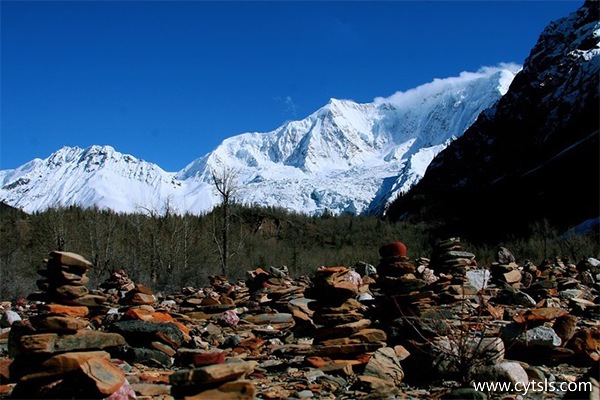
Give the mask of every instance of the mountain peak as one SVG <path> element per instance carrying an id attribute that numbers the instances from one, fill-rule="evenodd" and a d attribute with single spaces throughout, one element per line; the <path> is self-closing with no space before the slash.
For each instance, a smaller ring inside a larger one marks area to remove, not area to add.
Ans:
<path id="1" fill-rule="evenodd" d="M 344 212 L 361 213 L 372 212 L 421 178 L 431 159 L 453 139 L 460 136 L 475 120 L 481 111 L 493 105 L 500 97 L 501 74 L 472 73 L 434 82 L 396 96 L 412 99 L 405 102 L 390 98 L 390 104 L 373 103 L 358 103 L 351 100 L 331 98 L 323 107 L 301 120 L 288 122 L 272 132 L 262 133 L 247 133 L 227 138 L 212 152 L 194 161 L 176 174 L 169 174 L 155 165 L 118 152 L 112 146 L 64 147 L 46 159 L 12 172 L 0 171 L 0 199 L 29 211 L 36 211 L 59 204 L 64 205 L 102 206 L 125 212 L 137 211 L 140 206 L 150 209 L 160 208 L 158 204 L 167 202 L 183 212 L 205 212 L 219 202 L 211 183 L 211 173 L 225 166 L 236 170 L 240 189 L 236 197 L 245 203 L 284 207 L 308 214 L 320 214 L 327 210 L 335 214 Z"/>

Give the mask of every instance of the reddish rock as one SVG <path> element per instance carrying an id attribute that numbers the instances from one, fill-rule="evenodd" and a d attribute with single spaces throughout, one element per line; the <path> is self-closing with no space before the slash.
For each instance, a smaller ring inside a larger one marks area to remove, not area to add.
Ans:
<path id="1" fill-rule="evenodd" d="M 552 327 L 555 332 L 561 339 L 563 344 L 565 344 L 572 338 L 575 333 L 577 327 L 578 317 L 571 315 L 565 315 L 556 319 Z"/>
<path id="2" fill-rule="evenodd" d="M 82 257 L 81 255 L 74 253 L 62 251 L 53 251 L 50 253 L 50 257 L 57 262 L 63 265 L 80 267 L 88 269 L 94 266 L 91 262 Z"/>
<path id="3" fill-rule="evenodd" d="M 79 330 L 87 328 L 89 325 L 89 321 L 73 317 L 46 315 L 38 315 L 40 316 L 31 317 L 30 320 L 31 325 L 40 331 L 52 331 L 56 333 L 65 332 L 75 332 Z"/>
<path id="4" fill-rule="evenodd" d="M 225 361 L 226 353 L 222 351 L 218 350 L 213 350 L 209 351 L 197 349 L 180 349 L 177 353 L 177 357 L 178 357 L 182 365 L 192 365 L 197 367 L 215 364 L 220 364 Z"/>
<path id="5" fill-rule="evenodd" d="M 309 356 L 305 358 L 305 361 L 311 366 L 316 368 L 320 368 L 330 364 L 332 363 L 332 360 L 328 358 L 324 358 L 317 356 Z"/>
<path id="6" fill-rule="evenodd" d="M 151 347 L 164 353 L 170 357 L 172 357 L 176 354 L 176 350 L 169 346 L 163 343 L 156 341 L 155 341 L 150 344 Z"/>
<path id="7" fill-rule="evenodd" d="M 127 341 L 120 335 L 115 333 L 111 333 L 89 330 L 82 330 L 72 335 L 59 335 L 55 333 L 36 334 L 32 335 L 15 336 L 11 338 L 13 341 L 9 347 L 9 356 L 14 357 L 24 354 L 47 354 L 79 350 L 100 349 L 110 347 L 125 345 Z"/>
<path id="8" fill-rule="evenodd" d="M 370 328 L 366 328 L 359 331 L 351 335 L 349 339 L 357 339 L 362 342 L 383 342 L 387 340 L 387 335 L 383 330 Z"/>
<path id="9" fill-rule="evenodd" d="M 317 342 L 332 338 L 347 337 L 361 330 L 366 328 L 371 325 L 371 321 L 367 319 L 362 319 L 358 321 L 340 325 L 329 327 L 318 328 L 314 335 L 315 341 Z"/>
<path id="10" fill-rule="evenodd" d="M 20 376 L 15 376 L 16 379 L 20 379 L 20 383 L 43 378 L 59 377 L 71 373 L 80 369 L 82 364 L 93 358 L 110 360 L 110 354 L 104 351 L 89 351 L 87 352 L 73 352 L 55 355 L 40 363 L 33 363 L 28 366 L 27 374 Z M 25 360 L 19 364 L 27 363 L 27 360 Z M 23 371 L 16 371 L 17 375 Z"/>
<path id="11" fill-rule="evenodd" d="M 83 317 L 89 314 L 89 310 L 86 306 L 70 306 L 58 304 L 43 304 L 38 306 L 41 311 L 45 311 L 50 314 L 66 316 L 73 317 Z"/>
<path id="12" fill-rule="evenodd" d="M 152 397 L 166 395 L 171 395 L 171 386 L 169 385 L 158 384 L 144 383 L 138 383 L 136 384 L 131 384 L 131 387 L 136 394 L 142 396 L 148 396 Z"/>
<path id="13" fill-rule="evenodd" d="M 84 379 L 91 383 L 100 395 L 110 395 L 117 391 L 125 382 L 125 376 L 123 371 L 114 365 L 109 360 L 102 358 L 91 358 L 80 366 L 80 371 L 83 373 Z"/>
<path id="14" fill-rule="evenodd" d="M 194 369 L 182 370 L 177 371 L 170 376 L 170 384 L 175 385 L 190 386 L 203 385 L 234 380 L 253 372 L 258 363 L 254 361 L 240 362 L 218 364 L 212 365 Z"/>
<path id="15" fill-rule="evenodd" d="M 186 400 L 254 400 L 256 395 L 256 389 L 253 382 L 242 380 L 232 382 L 228 382 L 222 385 L 217 388 L 204 391 L 196 395 L 183 397 Z"/>
<path id="16" fill-rule="evenodd" d="M 404 243 L 397 241 L 399 242 L 394 242 L 388 243 L 380 247 L 379 253 L 382 258 L 405 257 L 407 256 L 407 248 Z"/>
<path id="17" fill-rule="evenodd" d="M 68 305 L 78 306 L 93 307 L 101 306 L 106 302 L 107 298 L 105 296 L 90 294 L 86 294 L 88 295 L 83 296 L 73 299 L 65 299 L 64 302 Z"/>
<path id="18" fill-rule="evenodd" d="M 86 286 L 64 285 L 59 287 L 54 288 L 54 292 L 59 296 L 63 298 L 76 299 L 86 295 L 90 292 L 89 291 Z"/>
<path id="19" fill-rule="evenodd" d="M 520 314 L 516 314 L 513 316 L 513 320 L 518 323 L 522 324 L 534 322 L 539 323 L 550 321 L 568 314 L 566 310 L 560 308 L 554 307 L 542 307 L 526 311 L 525 313 Z"/>

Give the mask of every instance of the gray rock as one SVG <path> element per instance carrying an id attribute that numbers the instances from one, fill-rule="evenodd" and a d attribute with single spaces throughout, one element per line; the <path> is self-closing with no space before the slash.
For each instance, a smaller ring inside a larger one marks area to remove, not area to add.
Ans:
<path id="1" fill-rule="evenodd" d="M 21 321 L 21 317 L 15 312 L 11 310 L 7 310 L 2 316 L 0 319 L 0 327 L 5 328 L 12 326 L 13 323 L 17 321 Z"/>
<path id="2" fill-rule="evenodd" d="M 480 367 L 475 369 L 472 376 L 472 380 L 476 382 L 508 382 L 514 384 L 518 382 L 522 384 L 527 385 L 529 381 L 528 375 L 524 368 L 518 362 L 507 362 L 509 361 L 494 365 Z"/>
<path id="3" fill-rule="evenodd" d="M 497 252 L 496 255 L 496 261 L 500 264 L 509 264 L 516 261 L 515 257 L 514 256 L 511 251 L 504 247 L 500 247 Z"/>
<path id="4" fill-rule="evenodd" d="M 500 334 L 503 340 L 505 340 L 509 346 L 513 345 L 521 347 L 527 347 L 538 346 L 552 348 L 560 346 L 562 342 L 561 338 L 556 333 L 552 328 L 544 326 L 539 326 L 528 330 L 524 330 L 519 326 L 515 324 L 505 326 L 501 329 Z"/>
<path id="5" fill-rule="evenodd" d="M 582 295 L 583 291 L 578 289 L 567 289 L 559 292 L 560 297 L 567 300 L 575 298 L 579 298 Z"/>
<path id="6" fill-rule="evenodd" d="M 485 289 L 488 285 L 490 277 L 490 271 L 483 269 L 479 269 L 477 270 L 470 270 L 466 272 L 466 276 L 470 284 L 479 290 Z"/>
<path id="7" fill-rule="evenodd" d="M 452 392 L 445 394 L 442 398 L 442 400 L 487 400 L 488 396 L 484 392 L 478 391 L 472 388 L 461 388 L 450 391 Z"/>
<path id="8" fill-rule="evenodd" d="M 392 382 L 396 385 L 400 384 L 405 375 L 399 360 L 394 351 L 393 348 L 388 347 L 384 347 L 377 350 L 370 359 L 365 368 L 364 374 L 370 376 L 380 378 Z"/>

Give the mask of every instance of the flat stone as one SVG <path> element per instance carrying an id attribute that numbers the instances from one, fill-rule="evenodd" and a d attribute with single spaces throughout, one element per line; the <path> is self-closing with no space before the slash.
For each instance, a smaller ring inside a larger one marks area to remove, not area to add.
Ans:
<path id="1" fill-rule="evenodd" d="M 119 300 L 119 304 L 126 305 L 147 305 L 154 304 L 157 300 L 154 295 L 150 294 L 136 292 L 127 295 L 123 298 Z"/>
<path id="2" fill-rule="evenodd" d="M 335 356 L 347 356 L 361 354 L 375 351 L 379 348 L 384 346 L 384 342 L 380 343 L 367 343 L 349 344 L 337 345 L 319 346 L 315 346 L 312 351 L 312 354 L 323 357 L 326 356 L 332 357 Z"/>
<path id="3" fill-rule="evenodd" d="M 243 318 L 247 321 L 254 324 L 259 325 L 287 324 L 293 325 L 295 322 L 291 313 L 269 313 L 267 314 L 260 314 Z"/>
<path id="4" fill-rule="evenodd" d="M 92 358 L 97 358 L 110 359 L 110 354 L 104 351 L 92 351 L 88 352 L 73 352 L 54 355 L 42 361 L 35 358 L 28 363 L 28 357 L 20 357 L 11 368 L 12 380 L 19 380 L 22 382 L 44 378 L 59 377 L 73 372 L 79 369 L 83 363 Z"/>
<path id="5" fill-rule="evenodd" d="M 196 395 L 190 396 L 185 396 L 183 400 L 254 400 L 257 392 L 253 383 L 245 380 L 239 380 L 232 382 L 227 382 L 216 388 L 204 391 Z"/>
<path id="6" fill-rule="evenodd" d="M 125 316 L 132 319 L 137 319 L 148 322 L 154 322 L 161 323 L 169 322 L 173 323 L 175 322 L 174 318 L 170 315 L 166 313 L 146 310 L 141 308 L 130 308 L 125 312 Z"/>
<path id="7" fill-rule="evenodd" d="M 137 395 L 144 396 L 152 396 L 152 397 L 156 396 L 171 395 L 171 386 L 162 384 L 140 383 L 135 384 L 131 384 L 132 388 Z"/>
<path id="8" fill-rule="evenodd" d="M 80 255 L 75 253 L 62 251 L 50 251 L 50 257 L 57 262 L 63 265 L 72 266 L 82 267 L 87 269 L 91 268 L 95 265 L 84 258 Z"/>
<path id="9" fill-rule="evenodd" d="M 120 346 L 112 352 L 116 358 L 126 361 L 131 364 L 136 363 L 152 366 L 167 367 L 171 367 L 173 363 L 173 358 L 170 357 L 162 351 L 154 349 L 128 346 Z"/>
<path id="10" fill-rule="evenodd" d="M 394 350 L 396 355 L 400 361 L 401 361 L 409 357 L 411 354 L 405 347 L 401 345 L 396 345 L 398 346 L 394 346 Z"/>
<path id="11" fill-rule="evenodd" d="M 89 294 L 73 299 L 65 299 L 64 301 L 67 305 L 80 306 L 91 307 L 95 307 L 103 305 L 107 300 L 105 296 L 90 294 Z"/>
<path id="12" fill-rule="evenodd" d="M 515 269 L 509 272 L 503 274 L 504 281 L 510 284 L 520 282 L 522 278 L 522 276 L 521 272 Z"/>
<path id="13" fill-rule="evenodd" d="M 351 363 L 343 362 L 345 363 L 331 363 L 321 367 L 318 369 L 327 374 L 332 374 L 345 376 L 349 376 L 353 375 L 353 368 Z"/>
<path id="14" fill-rule="evenodd" d="M 39 331 L 52 331 L 56 333 L 63 332 L 75 332 L 79 330 L 87 328 L 89 325 L 89 321 L 74 317 L 46 315 L 38 315 L 40 316 L 31 317 L 30 320 L 31 325 Z"/>
<path id="15" fill-rule="evenodd" d="M 172 357 L 176 354 L 176 350 L 169 346 L 163 343 L 156 341 L 152 342 L 151 342 L 150 346 L 154 349 L 158 350 L 166 354 L 167 356 Z"/>
<path id="16" fill-rule="evenodd" d="M 100 394 L 105 395 L 110 395 L 118 390 L 125 382 L 125 376 L 123 371 L 108 360 L 103 358 L 90 358 L 81 365 L 80 369 L 86 379 L 90 381 Z"/>
<path id="17" fill-rule="evenodd" d="M 350 336 L 350 339 L 357 339 L 363 342 L 385 342 L 387 339 L 387 335 L 383 330 L 370 328 L 367 328 L 355 333 Z"/>
<path id="18" fill-rule="evenodd" d="M 170 383 L 173 385 L 202 385 L 228 381 L 235 380 L 253 372 L 258 364 L 256 361 L 249 361 L 245 362 L 237 362 L 211 365 L 194 369 L 180 370 L 170 375 Z"/>
<path id="19" fill-rule="evenodd" d="M 332 326 L 354 322 L 358 321 L 364 318 L 363 314 L 356 311 L 351 311 L 343 313 L 334 313 L 328 314 L 318 313 L 314 313 L 313 320 L 316 324 L 328 326 Z"/>
<path id="20" fill-rule="evenodd" d="M 513 316 L 513 320 L 518 323 L 523 324 L 534 322 L 545 322 L 550 321 L 568 314 L 567 311 L 560 308 L 554 307 L 541 307 L 526 311 L 525 313 L 520 314 L 516 314 Z"/>
<path id="21" fill-rule="evenodd" d="M 367 319 L 364 319 L 354 322 L 331 327 L 325 327 L 317 329 L 314 334 L 315 342 L 317 342 L 332 338 L 346 337 L 351 335 L 363 329 L 367 328 L 371 325 L 371 321 Z"/>
<path id="22" fill-rule="evenodd" d="M 64 285 L 59 287 L 54 288 L 54 293 L 62 298 L 72 299 L 76 299 L 89 294 L 89 289 L 85 286 L 68 285 Z"/>
<path id="23" fill-rule="evenodd" d="M 198 367 L 201 366 L 224 363 L 226 355 L 226 353 L 220 350 L 212 350 L 192 349 L 188 349 L 180 348 L 177 352 L 177 357 L 181 365 L 189 365 Z"/>
<path id="24" fill-rule="evenodd" d="M 150 344 L 155 341 L 161 341 L 176 349 L 182 344 L 184 336 L 181 330 L 174 323 L 156 323 L 137 320 L 128 320 L 124 321 L 119 321 L 112 324 L 108 327 L 108 331 L 118 333 L 124 337 L 131 346 L 136 347 L 150 347 Z"/>
<path id="25" fill-rule="evenodd" d="M 89 311 L 88 307 L 82 306 L 68 306 L 60 304 L 43 304 L 38 306 L 39 310 L 45 311 L 50 314 L 66 316 L 73 317 L 83 317 L 88 315 Z"/>
<path id="26" fill-rule="evenodd" d="M 194 312 L 189 312 L 185 313 L 186 316 L 192 319 L 199 320 L 207 320 L 213 317 L 215 315 L 213 314 L 197 311 L 192 311 Z"/>
<path id="27" fill-rule="evenodd" d="M 60 286 L 61 284 L 84 285 L 88 284 L 90 279 L 85 274 L 80 274 L 68 271 L 61 269 L 57 270 L 50 270 L 47 276 L 49 281 L 53 283 L 54 286 Z"/>
<path id="28" fill-rule="evenodd" d="M 126 344 L 125 339 L 121 335 L 114 333 L 109 333 L 91 330 L 81 330 L 71 335 L 61 335 L 54 333 L 48 333 L 18 336 L 13 336 L 9 338 L 9 342 L 13 341 L 9 347 L 9 357 L 14 357 L 26 354 L 49 354 L 80 350 L 88 350 L 119 346 Z"/>

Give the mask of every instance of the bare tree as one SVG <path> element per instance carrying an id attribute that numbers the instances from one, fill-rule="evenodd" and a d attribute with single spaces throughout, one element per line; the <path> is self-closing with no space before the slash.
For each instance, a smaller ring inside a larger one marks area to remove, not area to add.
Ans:
<path id="1" fill-rule="evenodd" d="M 239 172 L 235 169 L 224 165 L 219 169 L 212 169 L 211 172 L 212 181 L 216 191 L 221 198 L 220 210 L 221 212 L 221 237 L 220 242 L 215 228 L 213 231 L 213 238 L 217 246 L 220 255 L 222 275 L 226 275 L 228 264 L 228 260 L 231 255 L 229 252 L 230 221 L 231 217 L 230 212 L 230 207 L 233 203 L 234 197 L 238 189 L 238 182 Z"/>

